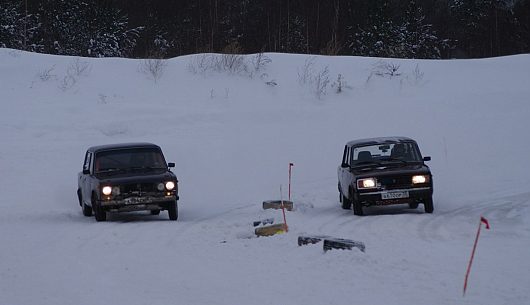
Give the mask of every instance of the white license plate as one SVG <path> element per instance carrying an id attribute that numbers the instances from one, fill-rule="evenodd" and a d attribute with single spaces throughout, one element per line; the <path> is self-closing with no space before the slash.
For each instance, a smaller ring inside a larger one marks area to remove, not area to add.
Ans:
<path id="1" fill-rule="evenodd" d="M 125 204 L 132 204 L 147 203 L 148 200 L 145 199 L 140 197 L 130 197 L 132 198 L 127 198 L 124 200 Z"/>
<path id="2" fill-rule="evenodd" d="M 407 191 L 404 191 L 400 192 L 392 192 L 382 193 L 381 196 L 383 200 L 392 199 L 396 199 L 409 198 L 409 192 Z"/>

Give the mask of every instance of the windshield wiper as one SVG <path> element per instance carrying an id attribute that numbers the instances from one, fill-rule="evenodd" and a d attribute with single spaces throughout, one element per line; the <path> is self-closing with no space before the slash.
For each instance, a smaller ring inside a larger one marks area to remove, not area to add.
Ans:
<path id="1" fill-rule="evenodd" d="M 141 166 L 137 167 L 133 167 L 127 168 L 132 171 L 137 170 L 154 170 L 165 169 L 165 167 L 158 167 L 144 166 Z"/>
<path id="2" fill-rule="evenodd" d="M 126 171 L 122 168 L 104 168 L 106 169 L 101 169 L 96 172 L 98 174 L 112 174 Z"/>
<path id="3" fill-rule="evenodd" d="M 409 162 L 401 159 L 400 159 L 392 157 L 385 157 L 380 159 L 382 161 L 396 161 L 401 162 L 405 164 L 406 164 Z"/>
<path id="4" fill-rule="evenodd" d="M 354 164 L 353 166 L 365 165 L 372 164 L 377 165 L 381 165 L 381 163 L 376 161 L 370 161 L 366 160 L 368 161 L 360 161 Z"/>

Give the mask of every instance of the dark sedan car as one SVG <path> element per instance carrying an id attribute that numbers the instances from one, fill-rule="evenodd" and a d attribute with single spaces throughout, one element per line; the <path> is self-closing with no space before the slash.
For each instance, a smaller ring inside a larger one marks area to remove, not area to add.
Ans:
<path id="1" fill-rule="evenodd" d="M 424 206 L 425 213 L 433 213 L 433 203 L 432 199 L 433 189 L 433 184 L 431 172 L 425 161 L 430 161 L 431 157 L 422 157 L 417 144 L 414 140 L 406 137 L 382 137 L 357 140 L 349 142 L 345 145 L 342 162 L 338 169 L 338 188 L 343 209 L 353 209 L 355 215 L 363 215 L 363 207 L 377 205 L 408 204 L 410 208 L 417 208 L 421 202 Z"/>
<path id="2" fill-rule="evenodd" d="M 83 170 L 78 175 L 78 188 L 77 193 L 80 205 L 85 216 L 92 216 L 93 212 L 97 221 L 105 221 L 109 212 L 149 211 L 154 215 L 159 214 L 161 210 L 167 210 L 171 220 L 178 220 L 178 209 L 177 205 L 178 193 L 177 178 L 170 168 L 175 166 L 174 163 L 166 163 L 165 159 L 159 146 L 149 143 L 126 143 L 110 145 L 95 146 L 88 149 L 85 155 Z"/>

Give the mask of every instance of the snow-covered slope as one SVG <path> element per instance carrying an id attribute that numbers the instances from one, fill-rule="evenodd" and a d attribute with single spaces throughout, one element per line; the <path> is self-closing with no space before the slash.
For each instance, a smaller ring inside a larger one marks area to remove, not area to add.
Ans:
<path id="1" fill-rule="evenodd" d="M 312 57 L 298 55 L 266 54 L 273 61 L 250 76 L 252 55 L 245 59 L 249 64 L 247 73 L 197 72 L 201 56 L 188 56 L 168 60 L 159 80 L 144 72 L 145 60 L 75 58 L 41 55 L 0 48 L 0 304 L 417 304 L 530 304 L 530 187 L 529 137 L 530 55 L 478 60 L 431 61 L 341 57 Z M 81 168 L 84 151 L 91 145 L 145 140 L 161 145 L 168 160 L 175 162 L 180 184 L 180 217 L 178 222 L 168 222 L 166 213 L 153 217 L 142 213 L 114 215 L 104 224 L 82 216 L 75 194 L 77 173 Z M 408 136 L 417 139 L 424 155 L 430 155 L 435 185 L 435 212 L 431 215 L 400 207 L 372 208 L 364 218 L 339 208 L 336 174 L 344 143 L 352 139 L 388 135 Z M 254 238 L 252 221 L 273 216 L 280 222 L 281 213 L 261 210 L 261 201 L 280 198 L 280 184 L 285 194 L 289 161 L 293 163 L 293 193 L 296 210 L 287 214 L 290 233 L 267 238 Z M 299 247 L 295 241 L 300 233 L 329 235 L 363 241 L 367 252 L 338 250 L 324 253 L 321 245 Z M 493 229 L 482 232 L 466 297 L 462 298 L 464 274 L 480 215 L 489 219 Z M 302 76 L 315 76 L 328 67 L 328 91 L 318 99 L 314 85 Z M 391 65 L 398 66 L 397 76 L 377 76 Z M 342 93 L 336 93 L 338 74 L 342 76 Z"/>

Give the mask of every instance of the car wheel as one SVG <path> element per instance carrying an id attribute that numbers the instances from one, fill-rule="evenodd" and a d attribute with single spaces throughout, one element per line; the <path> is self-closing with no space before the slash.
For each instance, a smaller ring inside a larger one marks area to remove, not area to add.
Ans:
<path id="1" fill-rule="evenodd" d="M 418 203 L 410 203 L 408 204 L 410 209 L 417 209 L 419 205 Z"/>
<path id="2" fill-rule="evenodd" d="M 82 203 L 82 212 L 84 216 L 88 217 L 92 216 L 93 211 L 92 208 L 92 207 L 87 206 L 83 201 Z"/>
<path id="3" fill-rule="evenodd" d="M 353 203 L 353 207 L 354 215 L 361 216 L 365 215 L 364 214 L 363 210 L 363 206 L 362 206 L 361 202 L 354 200 L 353 199 L 352 205 Z"/>
<path id="4" fill-rule="evenodd" d="M 93 199 L 92 197 L 92 208 L 94 209 L 95 219 L 99 222 L 106 221 L 106 213 L 97 202 L 94 197 Z"/>
<path id="5" fill-rule="evenodd" d="M 160 214 L 160 210 L 151 210 L 150 213 L 152 215 L 159 215 Z"/>
<path id="6" fill-rule="evenodd" d="M 351 201 L 343 195 L 341 194 L 342 199 L 341 203 L 342 201 L 342 208 L 346 210 L 350 210 L 351 208 Z"/>
<path id="7" fill-rule="evenodd" d="M 168 211 L 169 219 L 172 220 L 177 220 L 178 218 L 178 209 L 176 201 L 175 203 L 171 203 L 168 207 Z"/>
<path id="8" fill-rule="evenodd" d="M 425 198 L 424 207 L 425 213 L 433 213 L 433 208 L 434 210 L 432 196 L 431 196 L 426 199 Z"/>

